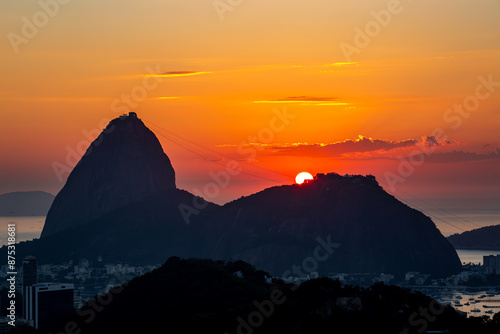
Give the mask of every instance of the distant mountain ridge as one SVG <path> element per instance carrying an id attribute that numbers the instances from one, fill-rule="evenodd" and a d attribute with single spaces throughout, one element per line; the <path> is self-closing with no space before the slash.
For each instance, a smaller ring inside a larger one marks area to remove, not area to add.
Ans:
<path id="1" fill-rule="evenodd" d="M 500 225 L 492 225 L 464 232 L 460 234 L 455 234 L 448 237 L 448 239 L 453 246 L 457 249 L 465 249 L 488 250 L 500 250 Z"/>
<path id="2" fill-rule="evenodd" d="M 13 192 L 0 195 L 0 216 L 7 216 L 11 217 L 18 216 L 46 216 L 54 200 L 55 196 L 49 193 L 41 191 L 27 191 L 23 192 Z"/>
<path id="3" fill-rule="evenodd" d="M 207 202 L 204 208 L 187 225 L 179 208 L 200 200 L 188 192 L 175 188 L 175 173 L 157 138 L 135 114 L 114 119 L 89 148 L 90 153 L 84 156 L 72 172 L 65 186 L 57 196 L 49 212 L 40 240 L 21 244 L 18 248 L 19 255 L 36 255 L 41 263 L 102 256 L 105 261 L 120 261 L 138 263 L 160 263 L 170 256 L 199 257 L 227 260 L 244 260 L 277 276 L 300 276 L 313 271 L 323 275 L 335 272 L 370 272 L 403 274 L 409 271 L 417 271 L 445 277 L 461 270 L 460 261 L 456 252 L 428 217 L 400 202 L 381 188 L 374 177 L 357 175 L 344 177 L 334 173 L 317 175 L 314 180 L 302 185 L 287 185 L 269 188 L 253 195 L 241 198 L 222 206 Z"/>

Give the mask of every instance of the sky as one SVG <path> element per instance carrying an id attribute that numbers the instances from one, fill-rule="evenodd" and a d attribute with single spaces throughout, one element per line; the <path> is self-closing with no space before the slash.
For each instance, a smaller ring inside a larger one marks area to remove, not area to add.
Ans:
<path id="1" fill-rule="evenodd" d="M 56 194 L 63 186 L 71 168 L 109 121 L 126 112 L 135 112 L 158 137 L 174 168 L 178 186 L 221 204 L 275 185 L 291 184 L 298 173 L 374 174 L 385 190 L 437 219 L 470 221 L 465 230 L 476 226 L 466 215 L 488 216 L 488 223 L 500 223 L 500 35 L 500 0 L 381 1 L 297 0 L 112 0 L 104 1 L 89 0 L 5 0 L 0 3 L 0 116 L 0 192 L 42 190 Z M 206 187 L 230 169 L 235 161 L 239 170 L 215 190 Z"/>

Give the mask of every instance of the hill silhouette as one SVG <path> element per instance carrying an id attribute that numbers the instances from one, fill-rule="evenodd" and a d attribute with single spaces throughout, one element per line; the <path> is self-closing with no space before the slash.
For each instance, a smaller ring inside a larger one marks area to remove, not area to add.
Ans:
<path id="1" fill-rule="evenodd" d="M 134 279 L 125 286 L 111 289 L 109 293 L 90 301 L 73 315 L 63 320 L 59 324 L 39 332 L 65 333 L 69 325 L 80 333 L 154 333 L 158 332 L 173 333 L 271 333 L 275 334 L 318 333 L 420 333 L 426 330 L 448 330 L 452 333 L 496 333 L 500 328 L 500 313 L 490 321 L 480 318 L 468 319 L 457 314 L 451 306 L 444 307 L 421 293 L 377 283 L 369 288 L 342 286 L 339 281 L 324 278 L 307 281 L 298 287 L 279 280 L 270 281 L 268 274 L 242 261 L 227 262 L 198 259 L 183 260 L 173 256 L 159 268 L 150 273 Z"/>
<path id="2" fill-rule="evenodd" d="M 458 234 L 455 234 L 448 237 L 448 239 L 453 246 L 458 249 L 465 249 L 488 250 L 500 250 L 500 225 L 494 225 L 476 229 Z"/>
<path id="3" fill-rule="evenodd" d="M 300 185 L 288 185 L 270 188 L 253 195 L 236 200 L 211 213 L 200 226 L 203 237 L 217 242 L 208 244 L 204 254 L 214 258 L 230 259 L 235 258 L 245 260 L 262 269 L 281 276 L 294 264 L 299 265 L 308 257 L 314 257 L 315 249 L 321 244 L 318 239 L 338 244 L 334 251 L 313 270 L 325 275 L 332 272 L 370 272 L 403 274 L 409 271 L 418 271 L 440 276 L 445 276 L 460 271 L 460 261 L 454 249 L 442 235 L 430 218 L 402 203 L 382 189 L 373 176 L 352 175 L 347 177 L 331 173 L 317 175 L 313 181 Z M 314 260 L 309 263 L 305 265 L 314 267 Z"/>

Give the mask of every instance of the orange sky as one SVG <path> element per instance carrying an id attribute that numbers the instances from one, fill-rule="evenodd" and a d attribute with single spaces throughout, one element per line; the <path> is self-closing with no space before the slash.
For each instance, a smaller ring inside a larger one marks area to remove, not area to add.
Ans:
<path id="1" fill-rule="evenodd" d="M 22 190 L 45 190 L 55 194 L 64 184 L 52 169 L 53 162 L 65 163 L 69 151 L 81 152 L 89 137 L 95 137 L 107 120 L 132 110 L 157 134 L 176 171 L 178 187 L 193 191 L 202 189 L 211 180 L 210 173 L 220 172 L 231 158 L 239 161 L 242 170 L 212 201 L 223 203 L 273 185 L 292 183 L 299 171 L 374 174 L 385 188 L 403 199 L 420 198 L 451 208 L 467 205 L 478 210 L 497 210 L 500 197 L 500 22 L 498 18 L 500 2 L 496 0 L 464 1 L 342 1 L 251 0 L 232 7 L 227 0 L 97 1 L 44 0 L 40 1 L 3 1 L 0 5 L 0 57 L 0 112 L 2 112 L 0 193 Z M 400 175 L 401 160 L 426 147 L 434 149 L 415 170 L 391 186 L 390 175 Z M 271 123 L 277 112 L 292 114 L 283 127 Z M 465 103 L 469 111 L 455 112 L 453 106 Z M 440 128 L 446 141 L 431 136 Z"/>

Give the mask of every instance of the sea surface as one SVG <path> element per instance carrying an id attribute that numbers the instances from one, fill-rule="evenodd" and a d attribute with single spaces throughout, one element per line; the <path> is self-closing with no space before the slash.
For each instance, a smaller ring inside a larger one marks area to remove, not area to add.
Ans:
<path id="1" fill-rule="evenodd" d="M 456 249 L 457 253 L 462 263 L 484 264 L 483 263 L 483 256 L 490 255 L 500 255 L 500 250 L 468 250 Z"/>
<path id="2" fill-rule="evenodd" d="M 46 216 L 28 216 L 24 217 L 0 217 L 0 247 L 7 244 L 8 233 L 8 224 L 16 224 L 16 242 L 31 240 L 35 238 L 39 238 L 42 231 Z"/>
<path id="3" fill-rule="evenodd" d="M 428 288 L 418 289 L 418 290 L 440 302 L 442 305 L 451 305 L 457 310 L 467 313 L 468 317 L 475 316 L 473 317 L 487 316 L 491 317 L 500 311 L 500 288 L 456 288 L 437 287 L 435 288 Z"/>

